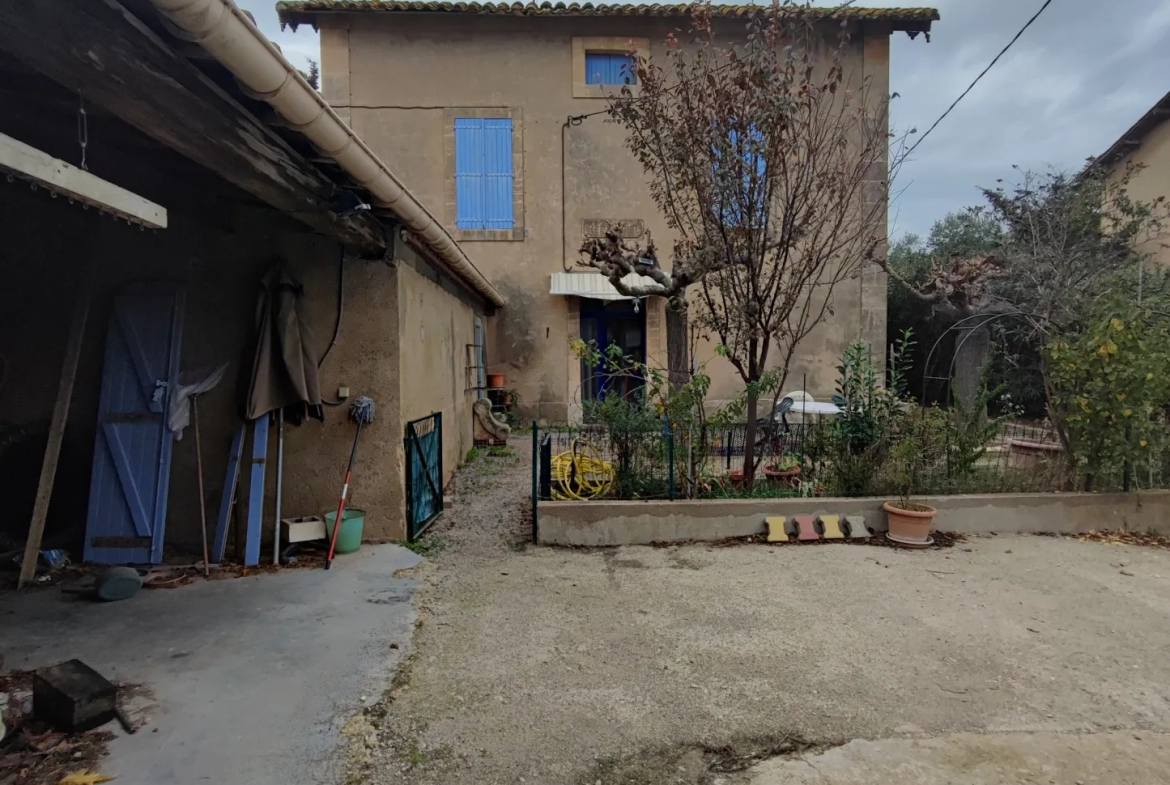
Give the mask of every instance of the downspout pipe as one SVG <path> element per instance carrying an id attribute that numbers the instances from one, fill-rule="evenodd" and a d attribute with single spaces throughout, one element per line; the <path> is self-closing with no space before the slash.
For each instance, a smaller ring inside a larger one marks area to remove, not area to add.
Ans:
<path id="1" fill-rule="evenodd" d="M 447 231 L 388 168 L 346 124 L 232 0 L 151 0 L 153 4 L 177 29 L 178 33 L 198 43 L 226 67 L 245 88 L 274 108 L 290 127 L 306 136 L 325 155 L 337 162 L 350 178 L 372 194 L 376 205 L 393 210 L 409 228 L 476 291 L 496 307 L 504 306 L 504 298 L 474 265 Z"/>

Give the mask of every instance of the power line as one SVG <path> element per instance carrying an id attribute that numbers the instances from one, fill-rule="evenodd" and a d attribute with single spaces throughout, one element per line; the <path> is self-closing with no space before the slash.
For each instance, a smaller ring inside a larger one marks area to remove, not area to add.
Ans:
<path id="1" fill-rule="evenodd" d="M 1039 17 L 1051 4 L 1052 0 L 1046 0 L 1039 9 L 1024 25 L 1020 30 L 966 89 L 950 106 L 910 148 L 905 155 L 909 156 L 950 113 L 1016 42 L 1022 35 Z"/>

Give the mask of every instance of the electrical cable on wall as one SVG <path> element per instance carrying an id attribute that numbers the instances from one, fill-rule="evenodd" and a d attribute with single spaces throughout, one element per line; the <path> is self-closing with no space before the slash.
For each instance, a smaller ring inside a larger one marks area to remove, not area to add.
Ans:
<path id="1" fill-rule="evenodd" d="M 320 369 L 338 341 L 343 314 L 344 302 L 345 272 L 345 249 L 343 245 L 339 251 L 338 272 L 337 315 L 331 341 L 319 359 L 317 366 Z M 345 403 L 344 399 L 332 400 L 322 397 L 322 403 L 331 406 L 339 406 Z"/>

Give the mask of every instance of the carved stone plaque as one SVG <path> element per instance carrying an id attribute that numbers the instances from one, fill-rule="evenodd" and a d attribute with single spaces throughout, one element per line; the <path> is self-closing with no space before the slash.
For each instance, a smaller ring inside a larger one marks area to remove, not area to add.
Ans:
<path id="1" fill-rule="evenodd" d="M 645 233 L 644 220 L 638 219 L 614 219 L 595 218 L 583 220 L 583 235 L 588 238 L 601 238 L 612 228 L 618 229 L 620 236 L 625 239 L 631 239 L 639 237 Z"/>

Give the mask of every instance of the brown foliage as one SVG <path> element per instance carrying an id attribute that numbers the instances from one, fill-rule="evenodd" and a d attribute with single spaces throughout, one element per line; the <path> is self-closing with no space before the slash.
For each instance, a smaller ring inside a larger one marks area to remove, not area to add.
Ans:
<path id="1" fill-rule="evenodd" d="M 671 35 L 663 58 L 636 61 L 636 90 L 628 85 L 610 99 L 610 115 L 627 130 L 627 146 L 647 174 L 652 197 L 674 234 L 669 272 L 659 266 L 654 242 L 632 243 L 615 234 L 583 244 L 580 264 L 603 272 L 619 291 L 630 296 L 663 296 L 685 301 L 688 287 L 695 287 L 689 306 L 694 325 L 716 340 L 749 389 L 748 423 L 754 426 L 756 399 L 761 392 L 779 395 L 798 344 L 833 312 L 833 288 L 860 275 L 865 265 L 885 254 L 889 142 L 887 96 L 875 92 L 850 61 L 852 26 L 808 8 L 795 14 L 793 2 L 775 2 L 748 22 L 742 38 L 725 43 L 717 40 L 708 5 L 697 4 L 692 20 L 692 40 L 685 45 Z M 780 367 L 773 390 L 760 391 L 753 386 L 771 364 Z M 621 280 L 632 273 L 647 279 L 643 285 L 629 286 Z M 746 472 L 754 470 L 749 433 Z"/>

